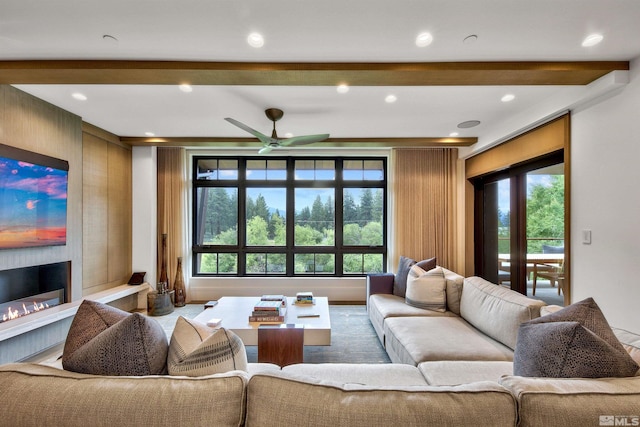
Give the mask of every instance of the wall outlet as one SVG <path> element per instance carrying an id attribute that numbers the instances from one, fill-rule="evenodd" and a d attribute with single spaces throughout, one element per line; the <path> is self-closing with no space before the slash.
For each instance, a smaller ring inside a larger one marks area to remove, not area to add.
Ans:
<path id="1" fill-rule="evenodd" d="M 590 245 L 592 240 L 591 235 L 591 230 L 582 230 L 582 243 L 586 245 Z"/>

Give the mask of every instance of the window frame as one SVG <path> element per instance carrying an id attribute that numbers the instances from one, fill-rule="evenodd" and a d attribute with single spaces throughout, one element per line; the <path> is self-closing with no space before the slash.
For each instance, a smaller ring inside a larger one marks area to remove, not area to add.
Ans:
<path id="1" fill-rule="evenodd" d="M 388 238 L 387 234 L 388 168 L 387 158 L 382 156 L 345 156 L 337 157 L 315 156 L 310 157 L 284 156 L 239 156 L 193 155 L 192 160 L 192 194 L 191 213 L 193 226 L 191 235 L 192 259 L 192 276 L 197 277 L 362 277 L 369 273 L 344 273 L 343 258 L 347 254 L 367 254 L 382 254 L 382 272 L 386 272 Z M 334 190 L 334 211 L 335 217 L 334 242 L 333 246 L 296 246 L 294 242 L 295 216 L 295 192 L 296 188 L 325 188 Z M 285 246 L 247 246 L 246 241 L 247 222 L 246 215 L 246 197 L 248 188 L 278 188 L 283 187 L 286 193 L 286 211 L 285 215 L 286 241 Z M 199 189 L 208 187 L 237 188 L 238 200 L 237 245 L 198 245 L 198 214 L 197 210 Z M 344 190 L 349 188 L 361 188 L 381 189 L 383 199 L 382 210 L 382 245 L 377 246 L 359 245 L 343 245 L 343 204 Z M 197 163 L 202 160 L 222 160 L 234 160 L 238 161 L 238 180 L 220 179 L 213 180 L 197 179 Z M 246 273 L 246 255 L 252 253 L 267 254 L 272 253 L 285 254 L 286 265 L 284 274 L 265 273 Z M 333 180 L 295 179 L 295 160 L 335 161 L 335 175 Z M 295 273 L 294 259 L 297 254 L 334 254 L 334 273 L 317 272 Z M 267 179 L 247 179 L 247 162 L 257 160 L 269 161 L 286 160 L 286 176 L 285 180 Z M 357 180 L 343 180 L 343 168 L 345 161 L 364 161 L 378 161 L 382 163 L 382 179 L 378 180 L 365 179 Z M 220 254 L 227 253 L 237 254 L 237 273 L 199 272 L 199 255 L 208 253 Z"/>

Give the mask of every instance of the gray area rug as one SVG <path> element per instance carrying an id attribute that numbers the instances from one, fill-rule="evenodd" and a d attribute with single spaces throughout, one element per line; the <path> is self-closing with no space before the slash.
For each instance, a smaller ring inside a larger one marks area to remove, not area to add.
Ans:
<path id="1" fill-rule="evenodd" d="M 304 363 L 390 363 L 390 359 L 381 344 L 370 322 L 364 305 L 330 305 L 329 309 L 331 321 L 331 346 L 304 346 Z M 246 346 L 248 362 L 257 362 L 257 346 Z"/>
<path id="2" fill-rule="evenodd" d="M 364 305 L 329 305 L 332 329 L 331 346 L 304 346 L 304 363 L 391 363 L 370 322 Z M 192 318 L 201 313 L 204 308 L 202 304 L 188 304 L 184 307 L 176 308 L 173 313 L 163 316 L 154 317 L 163 327 L 168 337 L 170 338 L 178 315 L 187 318 Z M 257 346 L 246 346 L 248 362 L 257 363 Z"/>

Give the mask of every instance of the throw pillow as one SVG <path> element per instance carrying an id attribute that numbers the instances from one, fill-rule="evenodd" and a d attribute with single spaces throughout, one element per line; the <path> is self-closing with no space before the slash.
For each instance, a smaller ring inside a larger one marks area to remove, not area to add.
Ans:
<path id="1" fill-rule="evenodd" d="M 407 281 L 407 286 L 405 302 L 408 304 L 415 307 L 441 312 L 446 312 L 446 281 L 444 275 L 443 269 L 439 267 L 426 271 L 414 264 L 410 270 Z"/>
<path id="2" fill-rule="evenodd" d="M 64 347 L 62 361 L 64 370 L 97 375 L 133 375 L 137 376 L 161 374 L 166 373 L 166 360 L 168 348 L 166 334 L 158 322 L 138 313 L 129 313 L 96 301 L 84 300 L 81 304 L 72 323 Z"/>
<path id="3" fill-rule="evenodd" d="M 556 312 L 521 324 L 519 328 L 516 346 L 514 353 L 514 375 L 533 377 L 578 378 L 624 377 L 635 375 L 639 367 L 624 349 L 609 326 L 603 314 L 593 299 L 588 298 Z"/>
<path id="4" fill-rule="evenodd" d="M 397 271 L 394 277 L 393 291 L 393 295 L 404 297 L 406 293 L 407 279 L 408 274 L 411 267 L 415 262 L 413 259 L 402 256 L 400 256 L 398 267 Z"/>
<path id="5" fill-rule="evenodd" d="M 437 267 L 437 261 L 436 257 L 435 257 L 417 262 L 416 265 L 423 269 L 423 270 L 428 271 L 433 269 Z"/>
<path id="6" fill-rule="evenodd" d="M 243 342 L 236 334 L 223 328 L 215 329 L 201 323 L 180 316 L 177 320 L 170 342 L 167 363 L 169 375 L 200 376 L 227 372 L 233 370 L 240 370 L 247 371 L 247 356 Z"/>

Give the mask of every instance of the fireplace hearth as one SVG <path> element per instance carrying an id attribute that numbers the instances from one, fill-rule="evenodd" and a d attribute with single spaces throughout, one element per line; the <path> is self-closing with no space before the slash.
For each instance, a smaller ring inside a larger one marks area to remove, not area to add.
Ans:
<path id="1" fill-rule="evenodd" d="M 71 274 L 70 261 L 57 263 L 12 269 L 0 271 L 0 323 L 6 322 L 62 304 L 70 301 L 70 290 Z"/>

